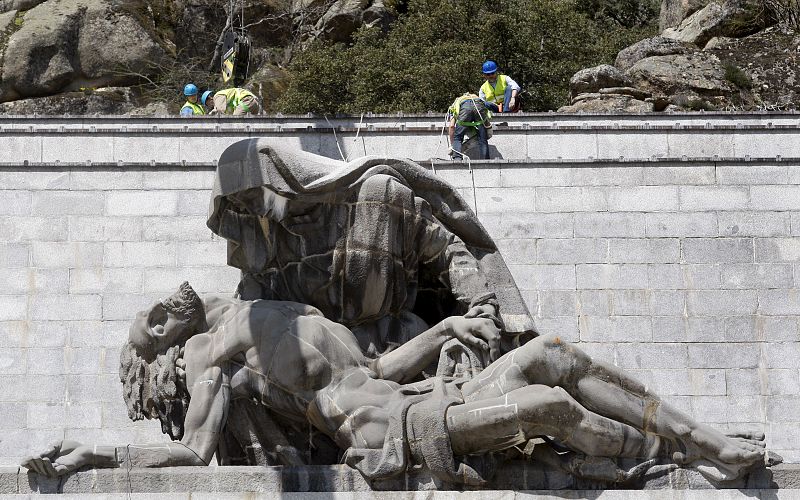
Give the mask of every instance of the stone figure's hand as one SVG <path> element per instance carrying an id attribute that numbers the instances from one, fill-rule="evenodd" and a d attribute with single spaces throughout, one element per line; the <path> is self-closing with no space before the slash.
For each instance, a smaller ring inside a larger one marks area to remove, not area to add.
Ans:
<path id="1" fill-rule="evenodd" d="M 92 450 L 89 446 L 83 445 L 75 441 L 67 440 L 54 442 L 42 453 L 24 459 L 21 465 L 32 471 L 45 476 L 53 478 L 70 472 L 90 463 L 92 456 Z"/>
<path id="2" fill-rule="evenodd" d="M 466 345 L 476 347 L 489 352 L 490 361 L 493 361 L 499 357 L 500 353 L 500 330 L 491 319 L 483 318 L 453 317 L 449 318 L 452 335 Z"/>

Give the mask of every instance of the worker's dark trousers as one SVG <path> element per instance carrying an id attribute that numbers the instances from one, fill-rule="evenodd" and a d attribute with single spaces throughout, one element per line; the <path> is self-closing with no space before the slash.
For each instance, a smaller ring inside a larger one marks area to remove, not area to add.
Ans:
<path id="1" fill-rule="evenodd" d="M 489 150 L 487 132 L 485 126 L 477 126 L 477 135 L 480 157 L 479 159 L 489 159 Z M 462 142 L 465 134 L 469 128 L 474 128 L 460 125 L 456 125 L 455 129 L 454 138 L 452 149 L 458 153 L 461 153 L 462 149 Z M 455 155 L 455 159 L 460 159 L 461 155 Z"/>

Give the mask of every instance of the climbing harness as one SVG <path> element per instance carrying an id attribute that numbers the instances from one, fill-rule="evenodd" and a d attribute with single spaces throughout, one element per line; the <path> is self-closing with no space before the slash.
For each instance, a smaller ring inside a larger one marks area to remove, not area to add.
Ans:
<path id="1" fill-rule="evenodd" d="M 240 86 L 248 76 L 250 59 L 251 41 L 245 28 L 244 15 L 244 0 L 240 1 L 241 10 L 238 22 L 238 27 L 235 18 L 232 22 L 226 29 L 223 35 L 223 49 L 221 63 L 221 69 L 223 82 L 227 85 Z M 233 18 L 234 1 L 230 0 L 229 5 L 229 11 Z"/>

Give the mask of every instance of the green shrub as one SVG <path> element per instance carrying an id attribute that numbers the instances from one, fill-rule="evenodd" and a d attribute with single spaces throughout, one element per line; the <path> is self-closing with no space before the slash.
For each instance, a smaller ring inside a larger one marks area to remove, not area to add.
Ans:
<path id="1" fill-rule="evenodd" d="M 725 79 L 738 87 L 745 89 L 753 88 L 753 83 L 750 77 L 741 68 L 730 62 L 724 62 L 723 66 L 725 73 Z"/>

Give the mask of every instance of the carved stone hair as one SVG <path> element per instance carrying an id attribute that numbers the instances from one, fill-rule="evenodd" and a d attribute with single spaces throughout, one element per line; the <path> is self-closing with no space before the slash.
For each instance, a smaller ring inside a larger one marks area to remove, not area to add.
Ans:
<path id="1" fill-rule="evenodd" d="M 129 342 L 122 349 L 120 359 L 120 379 L 123 384 L 123 397 L 127 406 L 129 418 L 134 421 L 157 418 L 161 421 L 162 432 L 169 435 L 172 440 L 179 440 L 183 437 L 185 416 L 188 409 L 190 397 L 187 390 L 179 381 L 176 370 L 176 361 L 180 355 L 180 346 L 172 346 L 164 353 L 157 354 L 155 360 L 149 363 L 139 355 L 135 346 Z"/>
<path id="2" fill-rule="evenodd" d="M 178 291 L 166 299 L 162 301 L 164 308 L 171 312 L 178 314 L 184 314 L 194 317 L 198 312 L 203 311 L 203 303 L 197 294 L 187 282 L 183 282 L 180 286 Z"/>

